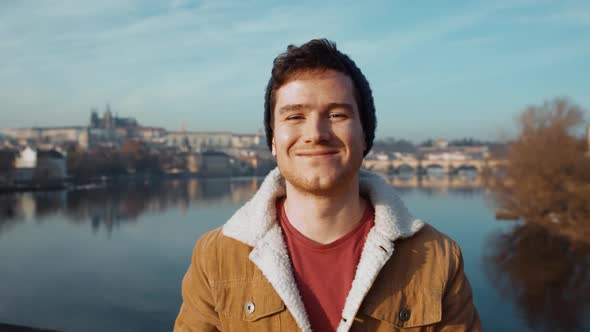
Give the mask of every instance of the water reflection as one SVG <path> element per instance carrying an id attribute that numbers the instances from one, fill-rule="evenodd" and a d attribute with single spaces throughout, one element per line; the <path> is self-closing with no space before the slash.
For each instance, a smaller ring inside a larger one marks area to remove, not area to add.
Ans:
<path id="1" fill-rule="evenodd" d="M 391 184 L 396 188 L 426 188 L 435 189 L 439 191 L 446 191 L 452 189 L 480 189 L 485 186 L 484 178 L 470 172 L 464 172 L 454 175 L 450 175 L 443 173 L 430 173 L 426 175 L 420 175 L 401 173 L 387 178 L 390 184 Z"/>
<path id="2" fill-rule="evenodd" d="M 0 235 L 11 229 L 15 224 L 26 221 L 45 222 L 52 216 L 59 216 L 73 224 L 83 224 L 90 223 L 94 232 L 104 228 L 109 235 L 122 223 L 136 222 L 141 215 L 159 213 L 173 207 L 185 211 L 192 207 L 212 204 L 241 203 L 251 198 L 264 178 L 220 179 L 186 179 L 151 181 L 130 181 L 112 184 L 108 186 L 67 191 L 34 192 L 0 195 Z M 450 177 L 436 178 L 423 176 L 406 178 L 392 177 L 388 179 L 401 195 L 416 191 L 429 196 L 444 196 L 450 191 L 457 195 L 472 196 L 480 193 L 478 179 L 463 179 L 459 177 Z"/>
<path id="3" fill-rule="evenodd" d="M 179 288 L 196 238 L 205 231 L 220 225 L 259 188 L 262 178 L 238 179 L 193 179 L 119 183 L 107 187 L 70 191 L 0 195 L 0 276 L 0 321 L 53 328 L 65 331 L 107 331 L 125 330 L 162 331 L 169 328 L 176 316 L 180 301 Z M 527 331 L 507 303 L 514 302 L 532 331 L 574 331 L 589 328 L 588 314 L 589 274 L 588 248 L 572 245 L 533 226 L 509 225 L 493 221 L 493 213 L 482 203 L 482 189 L 475 186 L 470 178 L 462 180 L 446 177 L 421 177 L 419 186 L 403 185 L 398 179 L 389 179 L 411 209 L 454 238 L 464 249 L 466 271 L 475 289 L 474 296 L 485 320 L 484 327 L 491 331 Z M 121 231 L 108 239 L 89 233 L 90 228 L 101 234 L 113 232 L 123 223 L 136 223 L 130 232 Z M 76 319 L 63 320 L 63 312 L 71 312 L 73 307 L 76 311 Z M 68 221 L 66 226 L 85 225 L 80 233 L 80 227 L 62 227 L 60 220 Z M 66 294 L 58 291 L 66 286 L 71 291 Z M 106 321 L 119 328 L 104 327 Z M 43 230 L 31 225 L 44 223 Z M 483 256 L 483 271 L 478 268 Z M 498 315 L 499 307 L 508 308 Z M 504 230 L 488 236 L 492 230 Z M 507 227 L 515 226 L 508 234 Z M 500 316 L 502 320 L 489 318 Z M 453 185 L 444 187 L 445 182 Z"/>
<path id="4" fill-rule="evenodd" d="M 587 318 L 590 311 L 590 245 L 570 242 L 567 238 L 550 233 L 546 228 L 533 224 L 518 224 L 509 234 L 497 233 L 490 236 L 484 259 L 484 266 L 492 283 L 504 296 L 513 299 L 530 329 L 536 331 L 580 331 L 589 328 Z"/>
<path id="5" fill-rule="evenodd" d="M 13 227 L 21 218 L 18 213 L 16 207 L 18 203 L 18 199 L 13 195 L 0 195 L 0 234 L 7 231 Z"/>
<path id="6" fill-rule="evenodd" d="M 388 182 L 401 194 L 405 194 L 418 191 L 429 196 L 443 196 L 447 195 L 451 192 L 455 195 L 459 195 L 469 197 L 480 194 L 484 185 L 484 179 L 473 172 L 463 172 L 451 176 L 444 173 L 430 173 L 426 175 L 417 175 L 413 173 L 403 173 L 387 177 Z"/>
<path id="7" fill-rule="evenodd" d="M 98 231 L 103 226 L 109 234 L 120 224 L 126 222 L 136 222 L 141 215 L 158 213 L 171 208 L 178 208 L 182 211 L 194 206 L 217 203 L 222 204 L 243 202 L 250 198 L 258 188 L 262 180 L 261 178 L 251 178 L 237 179 L 206 179 L 172 180 L 116 183 L 105 187 L 70 191 L 32 192 L 4 195 L 0 195 L 0 234 L 4 233 L 11 229 L 15 224 L 29 220 L 41 222 L 49 217 L 57 215 L 63 216 L 68 222 L 79 224 L 90 222 L 94 231 Z"/>

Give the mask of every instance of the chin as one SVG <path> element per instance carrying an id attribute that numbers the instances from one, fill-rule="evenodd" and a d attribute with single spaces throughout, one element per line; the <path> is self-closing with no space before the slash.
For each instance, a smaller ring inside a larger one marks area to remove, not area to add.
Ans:
<path id="1" fill-rule="evenodd" d="M 321 196 L 329 195 L 348 186 L 349 182 L 354 178 L 358 171 L 351 170 L 347 170 L 344 172 L 329 172 L 327 173 L 319 172 L 315 174 L 300 174 L 302 173 L 292 169 L 283 170 L 279 167 L 283 176 L 288 183 L 299 191 L 306 192 L 314 195 Z"/>
<path id="2" fill-rule="evenodd" d="M 325 195 L 330 193 L 340 187 L 342 183 L 331 177 L 312 177 L 304 180 L 298 183 L 291 183 L 295 186 L 299 187 L 305 191 L 317 195 Z"/>

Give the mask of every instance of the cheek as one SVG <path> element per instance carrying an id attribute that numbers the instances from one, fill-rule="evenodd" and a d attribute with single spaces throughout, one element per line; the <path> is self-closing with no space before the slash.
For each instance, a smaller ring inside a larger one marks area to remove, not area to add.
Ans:
<path id="1" fill-rule="evenodd" d="M 355 124 L 350 126 L 346 132 L 346 139 L 352 144 L 356 146 L 359 146 L 364 148 L 365 144 L 365 140 L 363 131 L 362 126 L 358 125 L 359 124 Z"/>
<path id="2" fill-rule="evenodd" d="M 348 143 L 352 148 L 355 152 L 362 155 L 366 149 L 365 137 L 363 132 L 362 127 L 359 127 L 355 126 L 349 133 L 347 139 L 349 143 Z"/>
<path id="3" fill-rule="evenodd" d="M 286 148 L 287 147 L 292 144 L 292 142 L 296 139 L 296 135 L 295 130 L 291 129 L 287 127 L 282 127 L 284 128 L 277 128 L 277 129 L 274 133 L 274 140 L 276 147 L 277 150 Z"/>

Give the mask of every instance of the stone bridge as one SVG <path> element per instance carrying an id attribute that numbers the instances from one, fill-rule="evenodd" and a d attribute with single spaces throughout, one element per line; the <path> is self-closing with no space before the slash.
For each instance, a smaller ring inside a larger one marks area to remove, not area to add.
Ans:
<path id="1" fill-rule="evenodd" d="M 456 188 L 460 189 L 473 188 L 480 188 L 484 186 L 484 181 L 482 177 L 478 176 L 472 178 L 443 176 L 443 177 L 413 176 L 410 178 L 401 178 L 392 176 L 387 178 L 388 182 L 395 188 L 426 188 L 441 189 Z"/>
<path id="2" fill-rule="evenodd" d="M 441 169 L 448 174 L 453 174 L 462 169 L 472 169 L 480 173 L 487 170 L 491 170 L 499 168 L 507 164 L 507 160 L 493 159 L 476 159 L 454 160 L 396 160 L 363 160 L 363 166 L 367 169 L 384 173 L 398 173 L 402 170 L 412 171 L 415 173 L 420 174 L 424 173 L 429 169 Z"/>

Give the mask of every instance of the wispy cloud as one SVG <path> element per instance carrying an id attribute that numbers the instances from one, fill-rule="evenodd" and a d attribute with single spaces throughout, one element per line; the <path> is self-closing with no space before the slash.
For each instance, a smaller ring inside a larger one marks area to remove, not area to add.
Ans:
<path id="1" fill-rule="evenodd" d="M 526 24 L 557 24 L 564 25 L 569 27 L 574 26 L 585 27 L 590 26 L 590 4 L 586 1 L 585 1 L 574 4 L 565 1 L 558 6 L 547 6 L 540 9 L 545 9 L 540 12 L 535 14 L 537 15 L 525 14 L 518 15 L 513 18 L 514 22 Z"/>
<path id="2" fill-rule="evenodd" d="M 48 109 L 67 114 L 67 121 L 78 124 L 86 122 L 89 107 L 102 105 L 108 101 L 123 114 L 137 116 L 145 123 L 175 128 L 183 124 L 192 129 L 226 129 L 238 131 L 252 131 L 260 127 L 260 119 L 252 116 L 262 108 L 262 95 L 273 58 L 289 44 L 299 44 L 312 38 L 325 36 L 333 39 L 358 62 L 373 83 L 377 99 L 384 108 L 390 107 L 389 94 L 414 96 L 421 91 L 433 91 L 432 102 L 444 97 L 435 92 L 441 84 L 459 84 L 479 75 L 492 77 L 502 69 L 506 78 L 518 71 L 513 61 L 540 71 L 545 67 L 564 63 L 588 53 L 586 47 L 572 39 L 560 39 L 561 27 L 552 27 L 548 47 L 542 47 L 541 41 L 525 45 L 517 40 L 518 32 L 527 28 L 523 21 L 535 22 L 571 20 L 576 22 L 580 39 L 590 36 L 587 26 L 587 6 L 576 3 L 561 5 L 550 2 L 526 1 L 470 2 L 452 7 L 421 8 L 424 4 L 388 1 L 321 3 L 263 3 L 244 1 L 170 1 L 106 0 L 97 2 L 75 1 L 31 1 L 0 1 L 0 126 L 53 125 L 62 124 L 66 119 L 45 115 Z M 396 123 L 384 129 L 394 131 L 397 125 L 417 128 L 412 117 L 389 122 L 386 114 L 381 124 Z M 548 33 L 540 28 L 527 33 L 540 40 Z"/>

